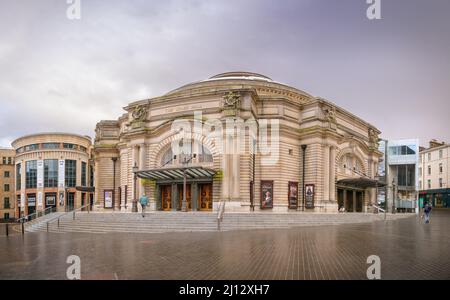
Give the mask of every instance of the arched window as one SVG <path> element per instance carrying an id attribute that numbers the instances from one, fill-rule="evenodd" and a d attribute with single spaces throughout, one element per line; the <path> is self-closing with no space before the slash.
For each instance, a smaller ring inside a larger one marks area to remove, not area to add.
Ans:
<path id="1" fill-rule="evenodd" d="M 171 148 L 169 148 L 164 154 L 161 161 L 161 166 L 164 166 L 170 164 L 173 160 L 173 152 Z"/>

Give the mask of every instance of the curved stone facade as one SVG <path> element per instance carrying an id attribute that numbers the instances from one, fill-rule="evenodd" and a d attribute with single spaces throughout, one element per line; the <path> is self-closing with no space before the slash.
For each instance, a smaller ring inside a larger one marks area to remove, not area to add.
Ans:
<path id="1" fill-rule="evenodd" d="M 375 188 L 366 182 L 373 183 L 380 154 L 377 149 L 379 131 L 373 126 L 329 101 L 277 82 L 264 75 L 246 72 L 232 72 L 217 75 L 205 80 L 189 84 L 174 90 L 160 97 L 134 102 L 125 107 L 125 112 L 118 120 L 98 122 L 96 129 L 95 151 L 97 209 L 102 210 L 106 207 L 119 211 L 131 211 L 133 199 L 144 193 L 149 196 L 152 210 L 180 210 L 181 193 L 185 192 L 189 200 L 188 209 L 197 210 L 206 207 L 215 210 L 221 201 L 226 202 L 226 211 L 288 211 L 292 210 L 327 211 L 337 212 L 339 206 L 344 206 L 347 211 L 365 211 L 370 203 L 375 203 Z M 168 177 L 150 177 L 171 173 L 164 169 L 176 169 L 180 171 L 195 167 L 211 168 L 217 173 L 209 178 L 188 178 L 188 188 L 183 188 L 179 178 L 174 178 L 171 183 Z M 134 180 L 133 165 L 138 171 L 138 180 Z M 109 204 L 105 206 L 105 194 Z"/>
<path id="2" fill-rule="evenodd" d="M 16 215 L 29 215 L 52 207 L 58 211 L 64 211 L 82 207 L 93 201 L 93 166 L 91 162 L 91 155 L 92 145 L 90 137 L 64 133 L 41 133 L 26 136 L 16 139 L 12 144 L 16 154 L 15 161 L 16 179 L 16 196 L 17 208 Z"/>

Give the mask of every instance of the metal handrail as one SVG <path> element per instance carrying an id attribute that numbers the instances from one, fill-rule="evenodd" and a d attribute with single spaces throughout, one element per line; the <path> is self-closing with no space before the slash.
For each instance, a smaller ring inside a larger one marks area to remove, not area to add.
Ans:
<path id="1" fill-rule="evenodd" d="M 49 225 L 57 219 L 58 229 L 60 225 L 60 219 L 65 216 L 71 213 L 73 214 L 73 220 L 75 220 L 76 212 L 85 208 L 88 207 L 87 211 L 89 214 L 90 210 L 89 208 L 91 204 L 89 203 L 79 208 L 77 208 L 71 211 L 63 213 L 62 215 L 58 216 L 58 218 L 53 219 L 46 222 L 47 233 L 49 230 Z"/>
<path id="2" fill-rule="evenodd" d="M 46 214 L 45 212 L 48 210 L 52 210 L 56 208 L 54 207 L 50 207 L 46 208 L 46 209 L 42 211 L 38 211 L 34 213 L 28 215 L 20 218 L 16 220 L 18 221 L 16 222 L 22 223 L 20 222 L 24 223 L 22 222 L 29 220 L 31 216 L 41 214 L 39 213 L 43 213 L 43 216 L 47 215 Z M 36 218 L 37 219 L 32 219 L 34 220 L 38 219 Z"/>
<path id="3" fill-rule="evenodd" d="M 225 210 L 225 202 L 223 201 L 221 202 L 220 202 L 219 206 L 217 219 L 218 225 L 218 229 L 220 232 L 220 225 L 223 219 L 223 217 Z"/>
<path id="4" fill-rule="evenodd" d="M 372 205 L 372 207 L 376 208 L 378 211 L 379 213 L 380 211 L 384 213 L 384 218 L 386 221 L 386 210 L 381 208 L 382 207 L 375 206 L 377 205 Z"/>

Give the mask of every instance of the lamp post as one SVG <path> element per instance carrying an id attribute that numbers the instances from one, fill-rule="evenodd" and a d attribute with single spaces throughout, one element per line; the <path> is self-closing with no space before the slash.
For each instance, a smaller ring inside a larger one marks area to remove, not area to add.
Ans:
<path id="1" fill-rule="evenodd" d="M 396 210 L 395 206 L 396 196 L 397 192 L 396 194 L 396 186 L 395 179 L 393 179 L 392 182 L 393 197 L 392 198 L 392 214 L 395 214 Z"/>
<path id="2" fill-rule="evenodd" d="M 301 145 L 303 157 L 302 162 L 302 211 L 306 210 L 305 209 L 305 167 L 306 161 L 305 163 L 307 145 L 305 144 L 303 145 Z"/>
<path id="3" fill-rule="evenodd" d="M 132 205 L 132 212 L 138 212 L 137 205 L 137 186 L 136 188 L 137 182 L 137 177 L 138 167 L 136 163 L 135 164 L 132 169 L 132 170 L 134 174 L 134 197 Z"/>
<path id="4" fill-rule="evenodd" d="M 196 154 L 190 154 L 190 158 L 188 160 L 186 156 L 183 152 L 183 162 L 182 160 L 183 168 L 183 191 L 182 208 L 182 212 L 187 212 L 186 189 L 187 191 L 187 179 L 186 170 L 187 166 L 192 160 L 196 158 Z"/>

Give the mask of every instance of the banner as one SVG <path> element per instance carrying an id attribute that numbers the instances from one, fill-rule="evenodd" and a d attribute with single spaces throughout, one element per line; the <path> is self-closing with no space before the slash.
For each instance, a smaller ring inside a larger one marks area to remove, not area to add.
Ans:
<path id="1" fill-rule="evenodd" d="M 42 160 L 38 160 L 37 163 L 37 188 L 43 188 L 44 186 L 44 161 Z"/>
<path id="2" fill-rule="evenodd" d="M 292 209 L 296 209 L 298 205 L 298 182 L 289 182 L 288 185 L 288 194 L 289 208 Z"/>
<path id="3" fill-rule="evenodd" d="M 43 205 L 43 196 L 42 192 L 38 192 L 37 203 L 38 207 L 42 207 Z"/>
<path id="4" fill-rule="evenodd" d="M 58 172 L 58 187 L 60 188 L 64 188 L 65 186 L 65 160 L 59 160 L 58 167 L 59 165 Z"/>

